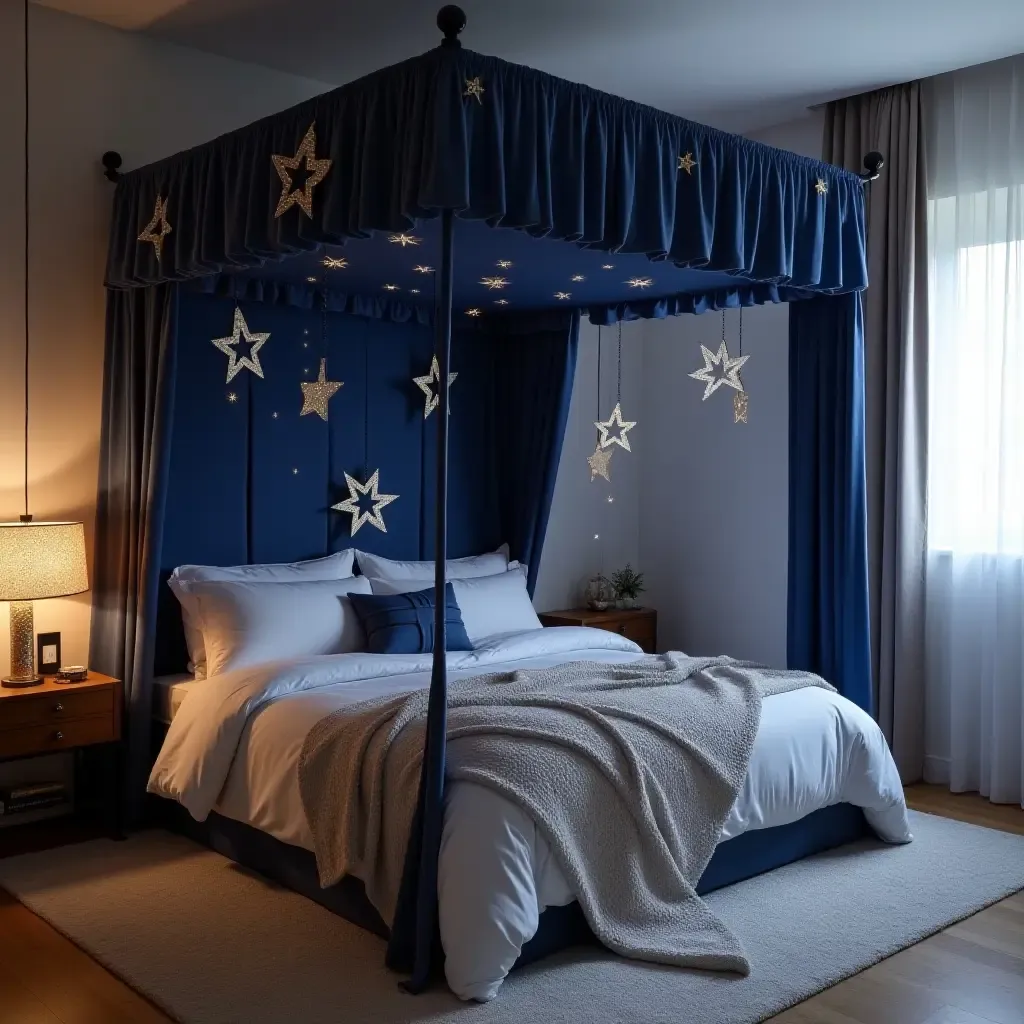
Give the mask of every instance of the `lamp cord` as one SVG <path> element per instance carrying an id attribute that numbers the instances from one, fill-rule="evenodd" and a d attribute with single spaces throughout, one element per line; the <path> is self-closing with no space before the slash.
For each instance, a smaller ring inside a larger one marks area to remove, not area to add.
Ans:
<path id="1" fill-rule="evenodd" d="M 601 343 L 602 339 L 601 328 L 599 324 L 598 329 L 597 358 L 597 411 L 596 415 L 598 420 L 601 420 L 602 415 L 601 398 Z"/>
<path id="2" fill-rule="evenodd" d="M 24 376 L 24 520 L 29 519 L 29 497 L 28 493 L 29 473 L 29 270 L 30 246 L 29 197 L 30 180 L 29 175 L 29 147 L 30 139 L 29 116 L 29 0 L 24 0 L 24 158 L 23 162 L 24 178 Z"/>

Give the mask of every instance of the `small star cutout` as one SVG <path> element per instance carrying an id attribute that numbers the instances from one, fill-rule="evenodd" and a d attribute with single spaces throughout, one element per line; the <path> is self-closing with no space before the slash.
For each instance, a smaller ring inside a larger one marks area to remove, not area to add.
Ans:
<path id="1" fill-rule="evenodd" d="M 513 265 L 513 261 L 505 259 L 496 261 L 496 266 L 501 269 L 510 269 Z"/>
<path id="2" fill-rule="evenodd" d="M 569 300 L 571 297 L 571 293 L 562 291 L 554 293 L 554 297 L 558 300 Z"/>
<path id="3" fill-rule="evenodd" d="M 275 218 L 279 218 L 294 205 L 298 205 L 307 216 L 312 218 L 313 189 L 322 181 L 330 169 L 333 161 L 329 158 L 317 159 L 315 155 L 316 144 L 315 121 L 307 131 L 294 156 L 273 155 L 272 160 L 282 183 L 282 191 L 275 213 Z M 299 189 L 292 189 L 293 178 L 289 172 L 297 170 L 305 161 L 306 177 L 303 187 Z"/>
<path id="4" fill-rule="evenodd" d="M 576 282 L 581 282 L 586 280 L 585 276 L 581 274 L 576 274 L 571 277 L 571 281 Z"/>
<path id="5" fill-rule="evenodd" d="M 440 382 L 440 373 L 438 361 L 436 355 L 431 360 L 430 372 L 426 375 L 413 378 L 414 382 L 424 393 L 426 397 L 425 404 L 424 419 L 428 418 L 431 413 L 437 406 L 439 402 L 439 395 L 434 393 L 433 386 Z M 448 372 L 448 383 L 449 389 L 458 376 L 458 372 Z"/>
<path id="6" fill-rule="evenodd" d="M 691 151 L 687 151 L 685 154 L 678 157 L 678 170 L 684 170 L 688 175 L 692 175 L 692 168 L 697 165 L 697 161 L 694 160 Z"/>
<path id="7" fill-rule="evenodd" d="M 509 304 L 508 300 L 504 298 L 495 300 L 495 304 L 504 306 Z"/>
<path id="8" fill-rule="evenodd" d="M 318 379 L 312 383 L 300 382 L 303 395 L 303 405 L 299 416 L 303 416 L 315 412 L 326 422 L 328 418 L 328 402 L 343 385 L 343 382 L 327 381 L 326 376 L 326 359 L 321 357 Z"/>
<path id="9" fill-rule="evenodd" d="M 420 294 L 420 289 L 414 288 L 410 289 L 409 290 L 410 294 L 416 294 L 416 295 Z"/>
<path id="10" fill-rule="evenodd" d="M 599 442 L 599 449 L 609 448 L 612 444 L 617 444 L 627 451 L 631 451 L 629 440 L 626 433 L 636 425 L 636 421 L 623 421 L 620 404 L 617 403 L 609 420 L 605 421 L 596 421 L 595 425 L 601 435 Z M 611 433 L 613 428 L 617 428 L 618 433 Z"/>
<path id="11" fill-rule="evenodd" d="M 632 288 L 637 288 L 644 289 L 650 287 L 654 282 L 652 278 L 646 277 L 635 277 L 626 281 L 627 285 Z"/>
<path id="12" fill-rule="evenodd" d="M 158 195 L 156 199 L 153 216 L 138 237 L 138 241 L 152 243 L 158 262 L 162 260 L 162 247 L 166 235 L 172 232 L 172 228 L 167 219 L 167 200 Z"/>
<path id="13" fill-rule="evenodd" d="M 481 279 L 479 283 L 487 287 L 492 290 L 499 290 L 507 286 L 509 282 L 506 278 L 498 276 L 492 277 L 485 277 Z"/>
<path id="14" fill-rule="evenodd" d="M 429 274 L 434 273 L 434 268 L 430 266 L 426 265 L 417 265 L 413 267 L 414 272 L 422 274 Z"/>
<path id="15" fill-rule="evenodd" d="M 465 80 L 465 86 L 464 97 L 469 98 L 475 98 L 478 103 L 482 105 L 482 97 L 485 91 L 481 77 L 474 77 Z"/>
<path id="16" fill-rule="evenodd" d="M 392 292 L 400 290 L 399 286 L 389 283 L 383 284 L 383 289 Z"/>
<path id="17" fill-rule="evenodd" d="M 263 373 L 258 354 L 260 349 L 270 336 L 270 332 L 260 333 L 250 332 L 240 308 L 236 306 L 234 313 L 232 336 L 212 340 L 213 345 L 229 357 L 226 380 L 228 384 L 244 367 L 263 379 Z M 243 340 L 251 346 L 248 354 L 240 357 L 235 347 Z"/>
<path id="18" fill-rule="evenodd" d="M 828 190 L 828 186 L 824 179 L 819 177 L 816 182 L 815 187 L 817 193 L 823 196 L 827 194 Z"/>
<path id="19" fill-rule="evenodd" d="M 277 419 L 280 417 L 279 416 L 278 412 L 274 411 L 273 413 L 272 411 L 272 417 L 273 419 Z"/>
<path id="20" fill-rule="evenodd" d="M 232 404 L 237 403 L 238 397 L 235 392 L 227 392 L 227 401 Z"/>
<path id="21" fill-rule="evenodd" d="M 317 283 L 318 279 L 316 276 L 307 276 L 306 280 L 307 280 L 308 283 Z"/>
<path id="22" fill-rule="evenodd" d="M 472 308 L 465 311 L 467 316 L 473 317 L 477 317 L 481 316 L 482 311 L 478 308 Z"/>
<path id="23" fill-rule="evenodd" d="M 322 260 L 324 268 L 336 270 L 341 269 L 346 269 L 348 266 L 347 258 L 336 258 L 327 256 Z"/>
<path id="24" fill-rule="evenodd" d="M 614 265 L 608 264 L 604 264 L 601 269 L 605 270 L 609 270 L 614 269 Z"/>
<path id="25" fill-rule="evenodd" d="M 602 449 L 599 444 L 592 455 L 588 457 L 588 463 L 590 467 L 592 481 L 599 476 L 610 482 L 610 463 L 614 449 Z"/>
<path id="26" fill-rule="evenodd" d="M 345 477 L 350 497 L 330 507 L 335 510 L 350 513 L 352 517 L 351 536 L 355 535 L 364 523 L 369 523 L 381 531 L 387 532 L 381 513 L 382 508 L 397 499 L 399 495 L 378 493 L 379 479 L 379 469 L 374 471 L 364 485 L 360 483 L 346 472 Z M 360 511 L 359 500 L 361 496 L 368 496 L 371 504 L 371 511 Z"/>
<path id="27" fill-rule="evenodd" d="M 297 467 L 293 467 L 292 472 L 293 475 L 298 475 L 299 471 Z"/>
<path id="28" fill-rule="evenodd" d="M 750 356 L 730 358 L 726 344 L 723 340 L 716 353 L 702 345 L 701 349 L 705 364 L 702 368 L 689 374 L 691 378 L 705 383 L 706 386 L 702 401 L 706 401 L 718 388 L 724 384 L 738 391 L 743 391 L 743 386 L 739 376 L 739 371 Z M 716 375 L 714 367 L 719 367 L 721 372 Z"/>
<path id="29" fill-rule="evenodd" d="M 408 246 L 417 246 L 423 240 L 416 236 L 402 233 L 392 234 L 388 239 L 390 243 L 400 245 L 404 248 Z"/>

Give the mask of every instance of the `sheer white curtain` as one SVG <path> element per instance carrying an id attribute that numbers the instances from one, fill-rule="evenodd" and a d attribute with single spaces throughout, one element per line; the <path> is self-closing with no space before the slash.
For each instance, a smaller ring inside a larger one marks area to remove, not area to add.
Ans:
<path id="1" fill-rule="evenodd" d="M 927 778 L 948 783 L 954 791 L 978 790 L 995 802 L 1024 804 L 1024 56 L 934 78 L 927 87 L 929 216 L 929 368 L 928 551 L 926 577 L 927 679 Z"/>

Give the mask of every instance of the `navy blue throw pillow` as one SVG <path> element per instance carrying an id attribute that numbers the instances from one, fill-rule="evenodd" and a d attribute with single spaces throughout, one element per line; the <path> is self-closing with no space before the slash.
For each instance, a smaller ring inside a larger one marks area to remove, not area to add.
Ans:
<path id="1" fill-rule="evenodd" d="M 415 592 L 395 595 L 347 594 L 363 627 L 370 652 L 387 654 L 428 653 L 434 650 L 434 587 Z M 467 635 L 451 582 L 446 584 L 446 649 L 450 651 L 468 651 L 474 649 Z"/>

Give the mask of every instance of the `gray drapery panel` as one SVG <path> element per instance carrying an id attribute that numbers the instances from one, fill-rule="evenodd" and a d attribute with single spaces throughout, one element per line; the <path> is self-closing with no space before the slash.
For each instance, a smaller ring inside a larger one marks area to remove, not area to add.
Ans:
<path id="1" fill-rule="evenodd" d="M 868 288 L 865 294 L 866 429 L 870 615 L 875 703 L 878 719 L 905 782 L 918 780 L 923 774 L 925 722 L 924 681 L 924 588 L 926 557 L 926 480 L 928 424 L 927 299 L 927 200 L 920 82 L 913 82 L 827 104 L 822 159 L 858 171 L 865 152 L 882 151 L 886 161 L 882 176 L 867 188 Z"/>
<path id="2" fill-rule="evenodd" d="M 152 649 L 158 580 L 158 566 L 169 451 L 164 441 L 173 414 L 174 324 L 177 308 L 177 284 L 163 284 L 144 289 L 108 290 L 104 387 L 94 568 L 90 661 L 92 668 L 124 680 L 126 751 L 125 796 L 128 821 L 137 822 L 141 814 L 149 763 L 151 724 Z"/>

